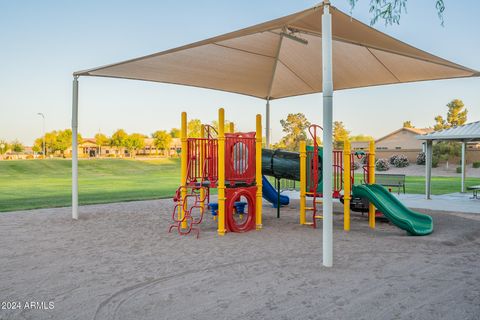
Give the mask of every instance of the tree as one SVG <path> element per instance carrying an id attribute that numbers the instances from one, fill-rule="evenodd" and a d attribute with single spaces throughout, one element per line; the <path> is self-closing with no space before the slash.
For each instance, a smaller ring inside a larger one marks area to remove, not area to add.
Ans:
<path id="1" fill-rule="evenodd" d="M 109 143 L 109 139 L 105 134 L 101 133 L 98 133 L 94 136 L 97 147 L 98 145 L 99 151 L 99 155 L 101 155 L 101 150 L 102 146 L 107 146 Z"/>
<path id="2" fill-rule="evenodd" d="M 449 162 L 451 158 L 460 156 L 461 150 L 461 144 L 457 142 L 445 141 L 444 142 L 440 142 L 436 143 L 433 147 L 433 159 L 436 159 L 436 162 L 440 161 L 438 160 L 446 161 L 446 167 L 448 170 Z"/>
<path id="3" fill-rule="evenodd" d="M 370 0 L 370 8 L 369 10 L 372 15 L 371 21 L 371 25 L 374 25 L 380 19 L 384 20 L 386 25 L 399 24 L 401 15 L 407 11 L 407 0 Z M 443 26 L 444 22 L 443 13 L 445 9 L 444 0 L 434 0 L 435 7 L 442 26 Z M 350 6 L 351 6 L 351 12 L 359 0 L 349 0 Z"/>
<path id="4" fill-rule="evenodd" d="M 447 118 L 447 123 L 452 127 L 460 126 L 466 123 L 467 119 L 468 110 L 466 108 L 462 100 L 457 99 L 453 99 L 450 103 L 447 104 L 448 109 Z"/>
<path id="5" fill-rule="evenodd" d="M 230 124 L 233 124 L 234 128 L 236 128 L 236 126 L 234 122 L 233 121 L 225 120 L 224 124 L 225 132 L 229 132 Z M 218 132 L 218 122 L 219 121 L 215 120 L 211 122 L 212 127 Z"/>
<path id="6" fill-rule="evenodd" d="M 299 150 L 299 145 L 301 140 L 306 140 L 307 136 L 306 131 L 310 125 L 310 122 L 308 121 L 303 113 L 297 113 L 295 114 L 288 114 L 287 118 L 280 120 L 280 123 L 283 128 L 283 132 L 287 134 L 282 138 L 282 142 L 286 147 L 287 150 L 295 151 Z"/>
<path id="7" fill-rule="evenodd" d="M 54 146 L 54 151 L 60 151 L 62 155 L 64 154 L 65 150 L 66 150 L 72 146 L 72 130 L 70 129 L 66 129 L 57 132 L 56 139 Z M 78 142 L 79 144 L 82 142 L 82 138 L 80 134 L 77 135 Z"/>
<path id="8" fill-rule="evenodd" d="M 458 99 L 454 99 L 446 105 L 448 109 L 447 116 L 445 120 L 441 115 L 437 115 L 434 119 L 435 121 L 434 130 L 436 131 L 458 126 L 465 124 L 467 120 L 468 111 L 463 102 Z"/>
<path id="9" fill-rule="evenodd" d="M 10 148 L 10 147 L 7 141 L 2 139 L 0 139 L 0 154 L 2 154 L 2 155 L 6 153 Z"/>
<path id="10" fill-rule="evenodd" d="M 278 142 L 271 145 L 271 148 L 274 149 L 286 149 L 286 146 L 283 139 Z"/>
<path id="11" fill-rule="evenodd" d="M 443 118 L 443 117 L 439 115 L 434 118 L 435 122 L 434 129 L 435 131 L 442 130 L 448 127 L 447 123 L 446 122 Z"/>
<path id="12" fill-rule="evenodd" d="M 130 155 L 130 157 L 135 157 L 136 155 L 137 150 L 144 148 L 145 144 L 145 140 L 146 136 L 142 134 L 138 133 L 133 133 L 129 135 L 124 139 L 123 145 L 128 151 Z"/>
<path id="13" fill-rule="evenodd" d="M 17 139 L 10 143 L 10 149 L 15 153 L 19 153 L 23 152 L 25 148 L 24 147 L 22 143 Z"/>
<path id="14" fill-rule="evenodd" d="M 351 136 L 349 140 L 353 142 L 356 141 L 371 141 L 375 139 L 372 136 L 360 134 L 359 135 Z"/>
<path id="15" fill-rule="evenodd" d="M 414 127 L 411 121 L 404 121 L 403 124 L 403 128 L 415 128 L 415 125 Z"/>
<path id="16" fill-rule="evenodd" d="M 57 136 L 58 132 L 56 131 L 52 131 L 45 134 L 45 146 L 46 154 L 54 152 L 56 147 L 57 140 Z M 40 148 L 38 149 L 43 150 L 43 136 L 36 139 L 35 142 L 34 146 Z"/>
<path id="17" fill-rule="evenodd" d="M 170 131 L 170 133 L 169 133 L 172 138 L 180 138 L 180 129 L 176 128 L 172 128 Z"/>
<path id="18" fill-rule="evenodd" d="M 41 137 L 36 139 L 35 138 L 34 144 L 32 148 L 33 151 L 36 152 L 42 152 L 43 150 L 43 138 Z"/>
<path id="19" fill-rule="evenodd" d="M 158 130 L 152 134 L 152 138 L 154 139 L 154 144 L 156 148 L 162 150 L 165 154 L 165 150 L 169 150 L 172 139 L 172 136 L 167 133 L 166 131 L 162 130 Z"/>
<path id="20" fill-rule="evenodd" d="M 124 129 L 119 129 L 113 133 L 110 140 L 110 146 L 116 148 L 116 149 L 118 153 L 119 148 L 124 147 L 125 147 L 125 143 L 128 136 Z"/>
<path id="21" fill-rule="evenodd" d="M 344 142 L 349 137 L 349 133 L 344 126 L 343 122 L 339 121 L 335 121 L 333 124 L 334 128 L 333 128 L 334 148 L 343 148 Z"/>
<path id="22" fill-rule="evenodd" d="M 202 124 L 200 120 L 198 119 L 193 119 L 189 121 L 187 125 L 187 131 L 188 137 L 196 138 L 200 138 L 201 136 L 201 128 Z"/>

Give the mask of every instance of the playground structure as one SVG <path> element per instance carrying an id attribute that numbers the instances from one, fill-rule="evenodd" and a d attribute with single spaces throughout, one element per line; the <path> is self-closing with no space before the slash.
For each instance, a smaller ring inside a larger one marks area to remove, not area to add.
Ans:
<path id="1" fill-rule="evenodd" d="M 199 229 L 198 225 L 202 222 L 205 211 L 209 207 L 218 225 L 218 234 L 223 235 L 227 232 L 245 232 L 256 229 L 262 229 L 262 193 L 261 156 L 262 136 L 261 115 L 256 115 L 256 131 L 244 133 L 234 131 L 234 126 L 230 125 L 229 132 L 225 132 L 224 108 L 218 110 L 218 130 L 208 125 L 202 125 L 201 137 L 188 137 L 187 130 L 187 114 L 182 112 L 181 135 L 182 148 L 181 157 L 181 185 L 178 189 L 174 198 L 176 204 L 173 211 L 172 218 L 174 222 L 168 232 L 176 228 L 181 235 L 186 235 L 193 231 L 199 234 Z M 210 203 L 210 191 L 214 187 L 218 190 L 218 203 Z"/>
<path id="2" fill-rule="evenodd" d="M 313 142 L 312 146 L 307 146 L 305 141 L 300 142 L 300 152 L 262 149 L 261 126 L 261 115 L 256 116 L 256 132 L 236 132 L 232 123 L 229 128 L 229 132 L 225 132 L 224 117 L 224 109 L 219 109 L 218 130 L 209 125 L 202 125 L 200 137 L 187 137 L 187 114 L 182 112 L 181 140 L 182 144 L 181 163 L 181 184 L 174 197 L 175 205 L 172 216 L 174 222 L 168 230 L 177 229 L 179 234 L 186 235 L 193 231 L 199 236 L 199 226 L 208 208 L 218 225 L 218 234 L 223 235 L 227 232 L 245 232 L 262 228 L 262 196 L 277 208 L 277 218 L 280 217 L 280 206 L 289 204 L 289 198 L 282 195 L 271 186 L 265 175 L 272 176 L 278 181 L 285 179 L 300 181 L 300 206 L 299 223 L 317 228 L 317 220 L 324 218 L 318 207 L 323 203 L 323 149 L 319 144 L 319 132 L 324 129 L 317 125 L 311 125 L 308 130 Z M 333 150 L 332 185 L 332 197 L 340 200 L 344 206 L 344 231 L 350 231 L 350 211 L 368 212 L 368 221 L 370 228 L 374 229 L 377 214 L 382 214 L 394 224 L 412 235 L 425 235 L 433 232 L 433 223 L 429 216 L 409 210 L 383 187 L 375 184 L 375 142 L 370 140 L 368 151 L 352 151 L 348 139 L 344 144 L 343 150 Z M 218 203 L 210 202 L 210 195 L 212 187 L 218 189 Z M 361 162 L 362 174 L 356 180 L 355 173 L 355 161 Z M 307 219 L 307 212 L 311 212 L 311 219 Z"/>

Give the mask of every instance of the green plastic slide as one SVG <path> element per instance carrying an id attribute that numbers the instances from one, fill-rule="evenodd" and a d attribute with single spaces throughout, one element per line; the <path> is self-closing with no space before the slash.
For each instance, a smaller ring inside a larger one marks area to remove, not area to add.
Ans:
<path id="1" fill-rule="evenodd" d="M 375 184 L 368 185 L 363 185 L 353 186 L 352 194 L 356 197 L 364 197 L 374 204 L 378 210 L 382 212 L 386 218 L 390 220 L 395 225 L 401 229 L 406 230 L 408 234 L 418 236 L 427 235 L 433 232 L 433 221 L 430 216 L 413 211 L 404 206 L 399 200 L 386 189 L 383 186 Z"/>

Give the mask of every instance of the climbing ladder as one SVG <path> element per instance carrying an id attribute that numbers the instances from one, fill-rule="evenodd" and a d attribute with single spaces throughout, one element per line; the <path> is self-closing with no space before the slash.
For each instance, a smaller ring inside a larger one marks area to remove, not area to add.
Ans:
<path id="1" fill-rule="evenodd" d="M 176 229 L 180 235 L 189 235 L 192 231 L 196 232 L 198 239 L 200 231 L 200 227 L 196 227 L 202 222 L 205 209 L 205 200 L 208 196 L 208 189 L 200 186 L 182 186 L 177 189 L 174 199 L 175 204 L 172 215 L 173 224 L 169 228 L 168 232 L 170 233 L 172 229 Z M 182 200 L 182 193 L 186 193 Z"/>
<path id="2" fill-rule="evenodd" d="M 323 219 L 323 215 L 319 214 L 317 206 L 322 204 L 324 202 L 322 200 L 317 198 L 321 195 L 317 193 L 319 181 L 319 173 L 318 166 L 319 168 L 318 155 L 319 147 L 318 140 L 319 134 L 318 136 L 317 132 L 324 129 L 320 126 L 314 124 L 309 127 L 309 132 L 313 140 L 313 153 L 311 165 L 311 169 L 312 179 L 310 179 L 310 184 L 306 195 L 312 199 L 312 206 L 306 206 L 305 210 L 312 212 L 312 222 L 306 225 L 312 225 L 313 228 L 316 228 L 318 218 L 319 219 Z"/>

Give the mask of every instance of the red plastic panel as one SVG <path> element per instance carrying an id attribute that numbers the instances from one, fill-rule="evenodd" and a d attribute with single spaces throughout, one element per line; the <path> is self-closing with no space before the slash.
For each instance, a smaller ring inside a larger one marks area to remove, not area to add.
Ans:
<path id="1" fill-rule="evenodd" d="M 255 139 L 255 132 L 251 132 L 247 133 L 225 133 L 226 140 L 225 151 L 225 179 L 227 184 L 234 185 L 238 183 L 251 184 L 255 183 L 255 160 L 256 156 Z"/>
<path id="2" fill-rule="evenodd" d="M 255 230 L 256 224 L 256 214 L 255 210 L 256 196 L 257 186 L 250 186 L 252 187 L 236 188 L 226 188 L 225 194 L 227 200 L 225 204 L 226 223 L 226 227 L 229 232 L 245 232 Z M 243 201 L 247 202 L 246 207 L 246 213 L 244 219 L 240 221 L 237 221 L 235 215 L 239 215 L 235 210 L 235 202 Z"/>

